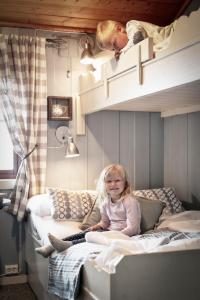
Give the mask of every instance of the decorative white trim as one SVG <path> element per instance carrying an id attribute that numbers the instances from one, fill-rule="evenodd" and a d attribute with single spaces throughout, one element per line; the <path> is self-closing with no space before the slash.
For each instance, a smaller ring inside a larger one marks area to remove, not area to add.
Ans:
<path id="1" fill-rule="evenodd" d="M 138 51 L 137 58 L 137 76 L 138 84 L 141 85 L 142 85 L 142 71 L 141 56 L 141 46 L 140 43 L 137 47 Z"/>
<path id="2" fill-rule="evenodd" d="M 163 117 L 163 118 L 177 115 L 190 113 L 195 112 L 196 112 L 200 111 L 200 105 L 194 105 L 190 106 L 180 107 L 179 108 L 168 110 L 161 112 L 161 117 Z"/>
<path id="3" fill-rule="evenodd" d="M 0 189 L 11 189 L 13 188 L 15 183 L 15 179 L 0 179 Z"/>
<path id="4" fill-rule="evenodd" d="M 84 135 L 86 134 L 85 123 L 85 115 L 82 114 L 80 98 L 80 96 L 77 96 L 76 99 L 76 134 L 79 135 Z"/>

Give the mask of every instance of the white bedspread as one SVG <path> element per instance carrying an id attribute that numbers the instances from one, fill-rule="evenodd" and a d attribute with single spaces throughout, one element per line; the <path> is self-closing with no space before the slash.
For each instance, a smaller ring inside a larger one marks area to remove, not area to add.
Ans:
<path id="1" fill-rule="evenodd" d="M 119 232 L 111 231 L 109 232 L 90 232 L 86 234 L 86 241 L 90 242 L 102 244 L 108 246 L 92 261 L 97 269 L 103 269 L 110 273 L 114 273 L 117 265 L 120 261 L 125 255 L 136 254 L 144 253 L 152 250 L 156 248 L 163 243 L 167 239 L 164 237 L 152 239 L 148 239 L 138 240 L 133 237 L 128 237 Z"/>
<path id="2" fill-rule="evenodd" d="M 94 265 L 99 269 L 103 269 L 110 273 L 114 273 L 117 265 L 120 261 L 125 255 L 146 253 L 159 252 L 164 252 L 184 250 L 195 249 L 200 249 L 200 212 L 194 211 L 196 212 L 187 211 L 167 218 L 160 224 L 159 229 L 163 228 L 181 232 L 187 232 L 198 233 L 192 238 L 188 238 L 187 234 L 180 239 L 176 239 L 171 241 L 168 236 L 153 237 L 145 239 L 141 239 L 137 236 L 133 237 L 128 237 L 123 234 L 119 232 L 112 231 L 108 232 L 90 232 L 86 234 L 86 240 L 90 242 L 102 244 L 107 246 L 96 258 L 92 260 Z"/>

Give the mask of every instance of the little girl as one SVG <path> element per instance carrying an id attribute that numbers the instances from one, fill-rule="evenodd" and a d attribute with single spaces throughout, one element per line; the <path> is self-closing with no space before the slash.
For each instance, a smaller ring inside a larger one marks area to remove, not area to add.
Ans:
<path id="1" fill-rule="evenodd" d="M 48 257 L 55 249 L 60 252 L 68 248 L 77 243 L 85 242 L 85 234 L 89 231 L 102 231 L 113 230 L 120 231 L 126 235 L 131 236 L 136 235 L 140 233 L 140 226 L 141 216 L 140 207 L 138 201 L 130 194 L 131 192 L 130 185 L 128 181 L 126 173 L 123 167 L 120 165 L 113 164 L 108 166 L 101 172 L 97 185 L 98 199 L 100 206 L 101 219 L 100 222 L 86 230 L 77 234 L 67 237 L 62 240 L 57 238 L 50 234 L 48 236 L 51 245 L 49 245 L 34 249 L 44 257 Z"/>
<path id="2" fill-rule="evenodd" d="M 147 37 L 151 37 L 153 41 L 153 47 L 154 53 L 165 49 L 169 46 L 171 37 L 174 31 L 177 21 L 175 21 L 169 25 L 164 27 L 157 26 L 157 25 L 145 22 L 134 20 L 129 21 L 126 26 L 119 22 L 111 20 L 107 20 L 98 23 L 97 27 L 96 38 L 98 46 L 102 49 L 113 50 L 115 51 L 115 57 L 118 58 L 121 52 L 121 49 L 124 53 L 132 46 L 138 43 Z"/>

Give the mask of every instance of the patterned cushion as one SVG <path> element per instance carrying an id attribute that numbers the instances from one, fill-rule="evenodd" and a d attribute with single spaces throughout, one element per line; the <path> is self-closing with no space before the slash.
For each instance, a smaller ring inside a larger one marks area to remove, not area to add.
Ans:
<path id="1" fill-rule="evenodd" d="M 96 192 L 94 191 L 75 191 L 59 189 L 53 189 L 49 188 L 48 191 L 49 197 L 51 198 L 52 204 L 52 209 L 51 213 L 52 217 L 56 220 L 66 220 L 82 221 L 85 216 L 90 210 L 96 198 Z"/>
<path id="2" fill-rule="evenodd" d="M 147 198 L 151 200 L 157 199 L 158 200 L 165 203 L 166 207 L 163 210 L 162 215 L 168 215 L 170 214 L 182 212 L 184 210 L 180 201 L 177 197 L 175 193 L 173 188 L 169 187 L 166 187 L 162 188 L 155 189 L 141 190 L 137 190 L 132 193 L 136 196 Z"/>

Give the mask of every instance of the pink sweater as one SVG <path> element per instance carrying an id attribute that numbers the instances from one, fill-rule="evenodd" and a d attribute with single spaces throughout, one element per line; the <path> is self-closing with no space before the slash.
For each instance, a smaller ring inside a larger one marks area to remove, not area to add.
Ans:
<path id="1" fill-rule="evenodd" d="M 140 207 L 138 202 L 135 198 L 130 195 L 126 195 L 120 199 L 115 203 L 111 202 L 111 200 L 107 201 L 105 201 L 102 205 L 100 209 L 101 213 L 101 220 L 99 224 L 100 224 L 103 229 L 115 230 L 120 231 L 125 234 L 129 236 L 132 236 L 140 233 L 140 229 L 141 215 Z"/>

